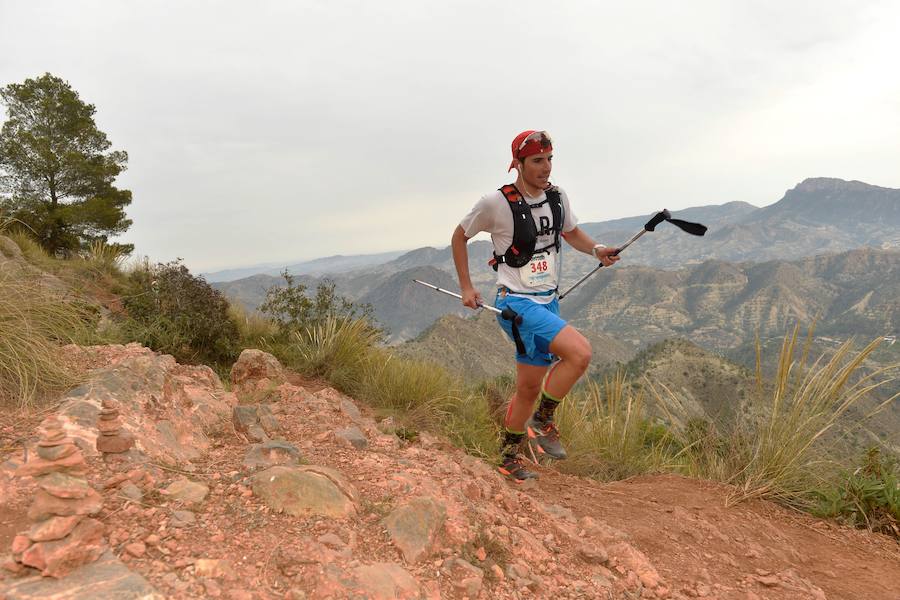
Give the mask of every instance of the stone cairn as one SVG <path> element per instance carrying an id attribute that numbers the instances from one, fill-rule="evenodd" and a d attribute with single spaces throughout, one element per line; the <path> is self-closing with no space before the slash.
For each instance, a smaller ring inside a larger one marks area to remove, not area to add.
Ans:
<path id="1" fill-rule="evenodd" d="M 122 429 L 118 403 L 112 400 L 103 399 L 97 425 L 100 433 L 97 438 L 96 443 L 97 450 L 104 455 L 124 453 L 134 446 L 134 438 L 130 433 Z"/>
<path id="2" fill-rule="evenodd" d="M 12 544 L 13 562 L 7 566 L 22 572 L 22 565 L 40 570 L 44 576 L 62 577 L 77 567 L 95 561 L 104 549 L 104 527 L 101 522 L 88 516 L 98 513 L 102 505 L 102 497 L 90 487 L 85 477 L 87 466 L 80 450 L 65 433 L 56 416 L 45 419 L 41 426 L 42 435 L 37 447 L 37 457 L 21 465 L 15 473 L 19 476 L 33 476 L 39 488 L 26 516 L 33 525 L 28 531 L 15 537 Z"/>

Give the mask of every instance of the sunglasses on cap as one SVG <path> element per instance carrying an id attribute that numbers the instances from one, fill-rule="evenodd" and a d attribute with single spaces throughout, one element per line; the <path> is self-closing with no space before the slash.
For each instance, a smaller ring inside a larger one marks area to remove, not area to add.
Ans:
<path id="1" fill-rule="evenodd" d="M 537 131 L 524 138 L 517 148 L 517 152 L 521 151 L 529 142 L 539 142 L 542 148 L 547 148 L 552 146 L 552 141 L 549 135 L 546 131 Z"/>

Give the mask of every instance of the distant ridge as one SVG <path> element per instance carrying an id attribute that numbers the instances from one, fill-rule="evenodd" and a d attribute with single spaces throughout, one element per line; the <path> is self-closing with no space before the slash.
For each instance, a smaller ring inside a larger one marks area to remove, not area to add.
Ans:
<path id="1" fill-rule="evenodd" d="M 258 274 L 277 276 L 286 270 L 293 275 L 321 275 L 341 273 L 373 265 L 378 265 L 392 260 L 402 255 L 406 251 L 393 251 L 381 253 L 360 255 L 336 255 L 278 266 L 274 263 L 243 268 L 222 270 L 203 274 L 204 278 L 210 282 L 228 282 Z"/>
<path id="2" fill-rule="evenodd" d="M 876 225 L 880 229 L 882 225 L 900 226 L 900 190 L 872 185 L 861 182 L 822 177 L 807 179 L 785 193 L 781 200 L 756 212 L 749 218 L 749 222 L 768 222 L 773 220 L 790 218 L 803 222 L 843 227 L 848 230 L 858 229 L 866 224 Z"/>

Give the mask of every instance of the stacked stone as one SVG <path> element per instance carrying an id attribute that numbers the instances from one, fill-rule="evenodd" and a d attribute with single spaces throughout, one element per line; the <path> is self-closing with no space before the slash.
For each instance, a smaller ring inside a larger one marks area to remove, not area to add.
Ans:
<path id="1" fill-rule="evenodd" d="M 85 478 L 87 467 L 82 454 L 71 438 L 67 437 L 58 419 L 51 416 L 42 423 L 42 435 L 37 447 L 38 457 L 20 466 L 15 473 L 20 476 L 34 476 L 39 488 L 27 514 L 32 525 L 28 532 L 15 536 L 12 546 L 13 558 L 17 564 L 39 569 L 45 576 L 62 577 L 77 567 L 95 561 L 103 551 L 104 526 L 98 520 L 87 517 L 99 512 L 102 505 L 102 497 L 90 487 Z"/>
<path id="2" fill-rule="evenodd" d="M 119 414 L 118 403 L 112 400 L 102 400 L 102 406 L 97 424 L 100 434 L 96 439 L 96 449 L 103 454 L 113 454 L 124 453 L 134 446 L 134 439 L 132 435 L 123 429 Z"/>

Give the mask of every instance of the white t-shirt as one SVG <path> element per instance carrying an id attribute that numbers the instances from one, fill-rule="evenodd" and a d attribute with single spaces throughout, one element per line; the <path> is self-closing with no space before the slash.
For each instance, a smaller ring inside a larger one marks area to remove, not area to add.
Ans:
<path id="1" fill-rule="evenodd" d="M 491 234 L 495 254 L 503 255 L 512 243 L 514 230 L 512 211 L 502 193 L 498 190 L 482 197 L 460 223 L 466 237 L 470 238 L 483 231 Z M 519 269 L 502 263 L 498 265 L 497 285 L 506 287 L 513 292 L 518 291 L 540 292 L 554 289 L 557 285 L 552 282 L 532 287 L 523 282 Z M 535 248 L 539 249 L 554 243 L 552 211 L 548 202 L 542 206 L 532 210 L 532 215 L 539 232 Z M 557 188 L 560 193 L 564 219 L 563 232 L 571 232 L 579 222 L 570 207 L 567 195 L 561 188 Z M 560 263 L 555 247 L 551 247 L 548 251 L 552 256 L 557 271 L 554 279 L 558 284 Z M 524 295 L 538 303 L 549 303 L 554 299 L 553 295 L 542 296 Z M 538 198 L 522 197 L 531 205 L 538 204 L 546 199 L 546 194 L 542 193 Z"/>

